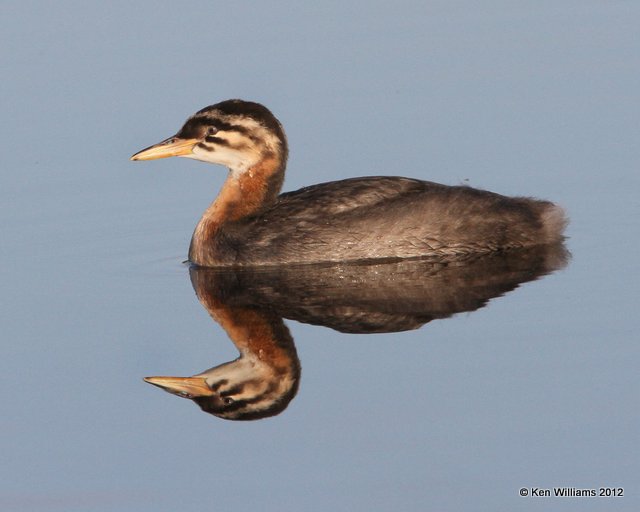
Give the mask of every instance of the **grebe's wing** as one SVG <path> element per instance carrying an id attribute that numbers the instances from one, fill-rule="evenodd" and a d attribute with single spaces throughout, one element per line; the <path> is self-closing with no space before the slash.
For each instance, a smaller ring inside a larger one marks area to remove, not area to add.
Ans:
<path id="1" fill-rule="evenodd" d="M 443 189 L 447 187 L 435 183 L 400 177 L 381 177 L 362 177 L 324 183 L 314 185 L 280 195 L 273 209 L 297 215 L 307 213 L 316 217 L 340 214 L 357 209 L 374 207 L 378 204 L 425 192 L 428 188 Z"/>

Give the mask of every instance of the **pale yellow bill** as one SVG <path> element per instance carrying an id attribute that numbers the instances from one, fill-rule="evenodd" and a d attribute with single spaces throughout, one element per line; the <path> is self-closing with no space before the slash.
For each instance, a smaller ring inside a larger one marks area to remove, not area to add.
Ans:
<path id="1" fill-rule="evenodd" d="M 158 377 L 145 377 L 144 381 L 154 385 L 166 391 L 181 397 L 188 398 L 213 395 L 213 392 L 206 383 L 205 377 Z"/>
<path id="2" fill-rule="evenodd" d="M 197 139 L 184 139 L 176 137 L 172 137 L 159 143 L 144 149 L 138 152 L 131 157 L 131 160 L 150 160 L 178 156 L 183 156 L 191 154 L 193 147 L 200 141 Z"/>

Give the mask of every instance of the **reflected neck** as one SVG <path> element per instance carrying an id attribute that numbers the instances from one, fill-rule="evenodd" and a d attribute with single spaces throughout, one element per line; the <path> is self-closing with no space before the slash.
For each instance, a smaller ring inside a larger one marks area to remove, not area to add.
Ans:
<path id="1" fill-rule="evenodd" d="M 280 316 L 274 313 L 251 307 L 236 307 L 228 306 L 207 288 L 207 282 L 196 279 L 194 285 L 198 298 L 209 314 L 225 331 L 240 353 L 240 360 L 249 360 L 255 371 L 262 374 L 262 378 L 272 378 L 284 380 L 298 381 L 300 372 L 300 364 L 294 342 L 288 329 Z M 205 279 L 208 274 L 201 274 Z"/>

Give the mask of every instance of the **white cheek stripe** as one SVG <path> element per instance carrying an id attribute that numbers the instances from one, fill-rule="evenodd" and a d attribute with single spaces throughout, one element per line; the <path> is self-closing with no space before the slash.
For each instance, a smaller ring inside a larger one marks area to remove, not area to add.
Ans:
<path id="1" fill-rule="evenodd" d="M 259 162 L 261 154 L 252 148 L 241 151 L 236 150 L 230 147 L 218 146 L 212 151 L 195 146 L 191 155 L 187 157 L 202 161 L 226 166 L 235 174 L 242 173 Z"/>

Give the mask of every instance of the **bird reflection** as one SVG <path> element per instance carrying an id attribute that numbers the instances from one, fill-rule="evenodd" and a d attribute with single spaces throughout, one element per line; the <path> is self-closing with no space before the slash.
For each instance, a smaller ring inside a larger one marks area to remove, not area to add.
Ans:
<path id="1" fill-rule="evenodd" d="M 146 381 L 176 395 L 193 400 L 206 412 L 231 420 L 251 420 L 276 415 L 283 411 L 298 391 L 301 369 L 293 339 L 282 318 L 323 326 L 347 333 L 386 333 L 416 329 L 430 321 L 481 308 L 491 299 L 503 295 L 525 282 L 535 280 L 567 265 L 568 253 L 562 244 L 451 261 L 427 260 L 405 260 L 385 263 L 314 265 L 228 269 L 192 267 L 190 273 L 192 284 L 200 301 L 215 321 L 220 324 L 240 352 L 238 359 L 211 368 L 191 377 L 147 377 Z"/>

